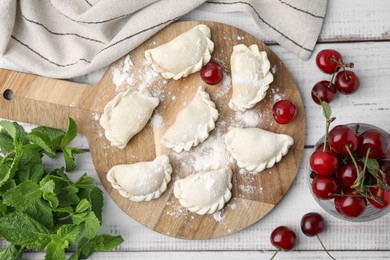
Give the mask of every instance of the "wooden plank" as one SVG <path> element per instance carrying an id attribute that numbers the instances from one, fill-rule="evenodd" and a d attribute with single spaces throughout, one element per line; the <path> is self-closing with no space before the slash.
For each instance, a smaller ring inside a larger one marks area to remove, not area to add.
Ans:
<path id="1" fill-rule="evenodd" d="M 373 0 L 369 1 L 361 0 L 330 0 L 328 3 L 326 18 L 324 22 L 322 31 L 319 38 L 319 42 L 361 41 L 386 40 L 390 40 L 390 4 L 388 0 Z M 258 29 L 252 21 L 251 17 L 245 13 L 239 13 L 239 12 L 227 14 L 221 13 L 211 13 L 203 11 L 194 10 L 182 18 L 182 20 L 196 20 L 215 21 L 233 25 L 250 33 L 264 42 L 268 44 L 276 44 L 273 40 Z"/>
<path id="2" fill-rule="evenodd" d="M 124 251 L 122 252 L 112 252 L 94 253 L 90 259 L 97 259 L 101 260 L 106 259 L 114 259 L 119 260 L 123 259 L 146 260 L 152 259 L 157 260 L 178 260 L 187 259 L 218 260 L 224 260 L 243 259 L 247 260 L 270 259 L 274 252 L 270 251 L 249 251 L 244 252 L 240 251 L 216 252 L 201 252 L 197 251 L 177 252 L 147 252 L 149 251 L 141 252 L 128 252 Z M 369 260 L 389 259 L 390 255 L 390 251 L 331 251 L 331 254 L 338 259 L 349 259 L 353 260 L 360 259 L 371 259 Z M 276 259 L 294 260 L 313 259 L 330 259 L 324 251 L 291 251 L 289 252 L 279 252 Z M 26 259 L 33 260 L 44 259 L 44 253 L 25 253 L 24 256 Z M 69 258 L 70 253 L 66 254 Z"/>
<path id="3" fill-rule="evenodd" d="M 304 155 L 297 179 L 285 197 L 275 209 L 263 219 L 257 223 L 242 231 L 223 238 L 208 240 L 195 241 L 177 239 L 157 233 L 141 225 L 126 215 L 109 197 L 105 191 L 104 222 L 102 232 L 114 234 L 121 234 L 126 241 L 115 251 L 165 251 L 210 250 L 273 250 L 269 237 L 273 229 L 280 225 L 286 225 L 294 229 L 298 236 L 297 250 L 322 250 L 317 239 L 304 236 L 300 231 L 300 218 L 305 214 L 312 211 L 320 212 L 326 220 L 327 229 L 321 234 L 321 238 L 328 249 L 333 250 L 390 250 L 390 228 L 388 224 L 390 220 L 390 214 L 374 221 L 363 223 L 356 223 L 339 220 L 323 211 L 315 201 L 309 191 L 307 179 L 308 167 L 307 163 L 310 149 L 305 149 Z M 99 182 L 89 154 L 87 153 L 77 157 L 78 169 L 73 173 L 69 175 L 76 180 L 82 173 L 86 172 L 95 178 L 97 183 Z M 53 161 L 47 158 L 47 162 L 52 168 L 62 163 L 62 157 Z M 171 211 L 170 217 L 175 218 L 175 214 Z M 224 225 L 223 217 L 220 221 L 220 225 Z M 1 241 L 0 247 L 4 247 L 4 241 Z"/>

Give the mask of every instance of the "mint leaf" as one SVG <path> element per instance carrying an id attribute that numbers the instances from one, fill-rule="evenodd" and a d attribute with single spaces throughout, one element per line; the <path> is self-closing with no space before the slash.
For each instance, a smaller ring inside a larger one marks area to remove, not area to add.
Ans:
<path id="1" fill-rule="evenodd" d="M 25 211 L 26 214 L 38 222 L 45 226 L 49 230 L 53 229 L 54 224 L 53 221 L 53 215 L 52 210 L 48 204 L 48 203 L 42 200 L 39 201 L 39 202 L 35 204 L 28 207 Z"/>
<path id="2" fill-rule="evenodd" d="M 18 210 L 22 211 L 29 206 L 38 202 L 42 196 L 42 192 L 39 185 L 32 181 L 28 180 L 13 188 L 9 190 L 4 194 L 3 199 L 4 204 L 14 207 Z"/>
<path id="3" fill-rule="evenodd" d="M 113 249 L 119 245 L 124 241 L 122 237 L 120 236 L 113 236 L 106 234 L 102 234 L 97 236 L 94 238 L 95 245 L 94 246 L 96 252 L 108 251 Z"/>
<path id="4" fill-rule="evenodd" d="M 90 208 L 91 204 L 90 203 L 87 199 L 82 199 L 78 204 L 75 211 L 77 213 L 81 213 L 85 211 Z"/>
<path id="5" fill-rule="evenodd" d="M 101 225 L 100 222 L 94 213 L 95 212 L 89 212 L 85 219 L 85 226 L 83 232 L 84 235 L 88 238 L 92 238 L 96 236 L 99 230 Z"/>
<path id="6" fill-rule="evenodd" d="M 62 151 L 64 152 L 65 168 L 67 172 L 69 172 L 75 170 L 76 166 L 75 159 L 73 154 L 71 150 L 72 149 L 66 148 Z"/>
<path id="7" fill-rule="evenodd" d="M 3 129 L 0 132 L 0 151 L 4 153 L 5 154 L 9 153 L 9 152 L 13 151 L 14 146 L 12 137 Z"/>
<path id="8" fill-rule="evenodd" d="M 91 203 L 91 208 L 100 222 L 101 224 L 102 222 L 102 215 L 104 200 L 103 194 L 102 190 L 97 187 L 94 187 L 91 191 L 89 195 L 89 199 Z"/>
<path id="9" fill-rule="evenodd" d="M 48 136 L 40 132 L 30 132 L 26 137 L 26 139 L 42 148 L 48 156 L 52 158 L 56 157 L 56 153 L 52 146 L 51 147 L 51 142 Z"/>
<path id="10" fill-rule="evenodd" d="M 49 232 L 46 227 L 41 224 L 26 214 L 18 212 L 14 212 L 6 215 L 0 218 L 0 235 L 6 239 L 13 244 L 18 245 L 24 246 L 31 249 L 38 250 L 43 250 L 50 241 L 51 239 Z"/>
<path id="11" fill-rule="evenodd" d="M 24 253 L 24 248 L 17 246 L 17 247 L 11 244 L 6 248 L 0 251 L 0 259 L 9 260 L 18 260 L 22 259 L 23 251 Z"/>
<path id="12" fill-rule="evenodd" d="M 80 225 L 70 224 L 65 224 L 60 227 L 57 232 L 58 236 L 67 241 L 70 243 L 71 243 L 75 242 L 80 235 L 82 231 L 82 227 Z"/>
<path id="13" fill-rule="evenodd" d="M 78 188 L 90 189 L 95 187 L 94 182 L 94 178 L 91 177 L 86 175 L 86 173 L 84 173 L 75 183 Z"/>
<path id="14" fill-rule="evenodd" d="M 65 255 L 64 246 L 60 241 L 52 241 L 47 245 L 46 250 L 46 254 L 44 259 L 47 260 L 60 260 L 65 259 Z"/>
<path id="15" fill-rule="evenodd" d="M 2 162 L 4 163 L 0 164 L 0 187 L 10 179 L 13 178 L 15 173 L 21 157 L 20 156 L 21 151 L 19 150 L 21 149 L 18 143 L 17 143 L 15 147 L 15 154 L 11 165 L 9 167 L 7 163 L 8 162 Z"/>
<path id="16" fill-rule="evenodd" d="M 74 155 L 83 153 L 83 151 L 73 147 L 65 147 L 67 148 L 63 148 L 65 163 L 67 172 L 73 171 L 76 167 L 75 159 Z"/>
<path id="17" fill-rule="evenodd" d="M 5 121 L 0 121 L 0 125 L 7 134 L 14 140 L 20 140 L 26 136 L 26 133 L 22 126 L 15 122 Z"/>
<path id="18" fill-rule="evenodd" d="M 65 136 L 62 138 L 61 143 L 61 147 L 64 149 L 77 135 L 77 126 L 75 122 L 72 118 L 69 117 L 68 120 L 68 127 Z"/>
<path id="19" fill-rule="evenodd" d="M 32 129 L 32 132 L 38 132 L 48 137 L 50 141 L 51 147 L 59 147 L 62 139 L 65 135 L 65 133 L 63 130 L 39 126 L 41 127 L 39 127 Z"/>

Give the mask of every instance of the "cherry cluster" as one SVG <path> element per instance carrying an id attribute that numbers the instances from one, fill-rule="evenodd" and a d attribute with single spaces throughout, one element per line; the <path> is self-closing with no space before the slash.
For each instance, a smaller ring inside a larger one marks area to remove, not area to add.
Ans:
<path id="1" fill-rule="evenodd" d="M 319 213 L 311 212 L 304 215 L 301 220 L 301 231 L 307 236 L 311 237 L 316 236 L 320 242 L 322 246 L 331 259 L 335 259 L 327 250 L 321 240 L 319 234 L 324 231 L 325 227 L 325 222 L 323 217 Z M 275 228 L 271 234 L 270 238 L 272 245 L 279 249 L 275 253 L 271 259 L 272 260 L 280 250 L 288 251 L 292 249 L 295 245 L 296 239 L 296 233 L 289 228 L 285 226 L 280 226 Z"/>
<path id="2" fill-rule="evenodd" d="M 359 124 L 355 125 L 354 129 L 346 125 L 338 125 L 329 132 L 329 126 L 336 119 L 331 117 L 331 110 L 328 104 L 322 101 L 323 111 L 326 118 L 326 132 L 324 138 L 324 143 L 320 144 L 310 156 L 310 162 L 312 182 L 312 190 L 314 194 L 318 199 L 325 200 L 334 199 L 334 204 L 337 211 L 342 215 L 351 218 L 359 217 L 365 211 L 369 202 L 374 207 L 380 209 L 387 208 L 390 204 L 390 160 L 386 159 L 386 155 L 389 151 L 389 144 L 384 133 L 376 129 L 369 129 L 362 132 L 359 131 Z"/>
<path id="3" fill-rule="evenodd" d="M 324 49 L 317 54 L 316 59 L 316 63 L 318 68 L 323 72 L 327 74 L 333 75 L 330 81 L 324 80 L 316 83 L 312 89 L 311 94 L 312 98 L 317 104 L 321 104 L 321 100 L 330 103 L 336 96 L 337 92 L 347 95 L 354 93 L 359 87 L 360 81 L 356 74 L 352 71 L 345 68 L 353 68 L 355 64 L 351 63 L 345 63 L 343 62 L 341 54 L 335 50 L 331 49 Z"/>

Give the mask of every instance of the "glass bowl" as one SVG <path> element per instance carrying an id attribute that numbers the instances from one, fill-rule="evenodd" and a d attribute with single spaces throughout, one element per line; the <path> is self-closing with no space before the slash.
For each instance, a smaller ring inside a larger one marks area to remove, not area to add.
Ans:
<path id="1" fill-rule="evenodd" d="M 379 218 L 385 215 L 390 212 L 390 206 L 383 209 L 378 209 L 374 207 L 367 201 L 367 206 L 364 212 L 360 216 L 353 218 L 342 215 L 335 209 L 334 199 L 322 200 L 316 197 L 312 190 L 312 186 L 311 184 L 313 179 L 311 178 L 309 173 L 307 177 L 309 188 L 313 197 L 324 211 L 340 219 L 349 221 L 354 222 L 362 222 L 371 221 Z M 365 131 L 370 129 L 374 129 L 382 133 L 385 138 L 387 139 L 388 143 L 387 151 L 386 155 L 386 159 L 380 159 L 382 160 L 386 160 L 390 161 L 389 155 L 390 149 L 390 134 L 383 130 L 375 126 L 369 124 L 359 123 L 352 123 L 348 124 L 345 124 L 355 130 L 356 125 L 359 125 L 358 135 Z M 316 150 L 318 146 L 322 144 L 324 140 L 324 135 L 318 141 L 314 147 L 310 154 L 311 154 Z M 308 162 L 308 167 L 310 170 L 310 162 Z"/>

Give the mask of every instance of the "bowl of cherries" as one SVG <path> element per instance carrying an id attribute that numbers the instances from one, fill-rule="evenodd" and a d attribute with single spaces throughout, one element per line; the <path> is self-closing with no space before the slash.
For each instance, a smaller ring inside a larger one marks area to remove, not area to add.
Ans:
<path id="1" fill-rule="evenodd" d="M 325 134 L 316 144 L 312 151 L 309 162 L 310 170 L 309 182 L 310 188 L 314 198 L 323 209 L 332 215 L 341 219 L 360 222 L 373 220 L 385 215 L 390 211 L 390 135 L 383 130 L 373 125 L 352 123 L 354 124 L 340 125 L 336 126 Z M 327 130 L 334 118 L 327 117 Z"/>

